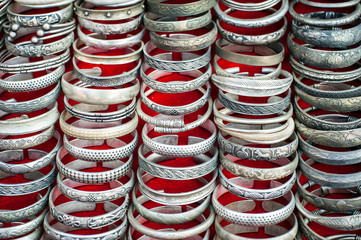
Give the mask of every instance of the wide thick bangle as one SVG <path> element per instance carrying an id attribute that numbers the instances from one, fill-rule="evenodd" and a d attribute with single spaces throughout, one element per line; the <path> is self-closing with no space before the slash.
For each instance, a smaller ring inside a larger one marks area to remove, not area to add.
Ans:
<path id="1" fill-rule="evenodd" d="M 142 137 L 144 145 L 154 152 L 164 156 L 183 157 L 189 157 L 201 154 L 206 152 L 210 150 L 216 140 L 217 131 L 215 126 L 213 122 L 208 120 L 200 126 L 211 133 L 210 137 L 206 139 L 200 138 L 198 137 L 188 136 L 188 145 L 176 145 L 178 142 L 178 135 L 164 135 L 159 137 L 151 138 L 148 135 L 149 132 L 153 130 L 155 126 L 149 124 L 145 124 L 142 131 Z"/>
<path id="2" fill-rule="evenodd" d="M 73 2 L 73 0 L 44 0 L 33 2 L 35 1 L 29 0 L 16 0 L 14 1 L 24 6 L 34 8 L 48 8 L 57 7 L 65 5 L 67 5 Z"/>
<path id="3" fill-rule="evenodd" d="M 124 184 L 118 180 L 113 181 L 109 182 L 110 190 L 96 191 L 87 191 L 76 189 L 79 187 L 86 186 L 103 185 L 105 184 L 89 184 L 76 182 L 69 179 L 64 179 L 64 176 L 60 174 L 57 175 L 57 180 L 58 186 L 61 192 L 67 197 L 75 201 L 88 202 L 99 202 L 112 201 L 125 196 L 132 190 L 135 183 L 135 175 L 131 169 L 127 174 L 129 180 Z"/>
<path id="4" fill-rule="evenodd" d="M 212 202 L 215 210 L 219 217 L 220 217 L 231 223 L 236 224 L 247 226 L 267 226 L 276 224 L 281 222 L 287 219 L 292 213 L 294 209 L 295 205 L 295 200 L 293 195 L 291 191 L 282 196 L 287 200 L 287 205 L 285 205 L 269 200 L 262 201 L 262 207 L 267 213 L 245 213 L 254 209 L 256 204 L 253 200 L 244 200 L 233 202 L 225 206 L 221 204 L 218 200 L 221 196 L 229 192 L 222 185 L 218 185 L 212 195 Z"/>
<path id="5" fill-rule="evenodd" d="M 80 120 L 74 123 L 70 124 L 66 123 L 67 120 L 72 117 L 68 112 L 64 111 L 60 116 L 59 120 L 60 126 L 63 132 L 69 136 L 76 138 L 82 139 L 95 140 L 99 140 L 110 139 L 120 137 L 128 134 L 134 131 L 137 126 L 138 122 L 138 117 L 136 113 L 133 113 L 129 122 L 122 124 L 121 121 L 103 122 L 92 122 Z"/>
<path id="6" fill-rule="evenodd" d="M 90 3 L 96 5 L 112 7 L 125 7 L 130 6 L 136 4 L 138 4 L 142 2 L 142 0 L 85 0 L 85 2 Z"/>
<path id="7" fill-rule="evenodd" d="M 281 63 L 284 57 L 284 48 L 282 44 L 278 42 L 271 43 L 265 46 L 247 46 L 231 43 L 224 39 L 218 39 L 216 42 L 216 47 L 215 51 L 218 56 L 228 61 L 241 64 L 253 66 L 272 66 Z M 253 52 L 260 55 L 262 56 L 254 56 L 243 54 L 241 52 Z"/>
<path id="8" fill-rule="evenodd" d="M 236 10 L 243 11 L 260 11 L 268 9 L 272 7 L 277 4 L 281 0 L 267 0 L 257 3 L 243 3 L 232 0 L 221 0 L 222 3 L 231 8 Z"/>
<path id="9" fill-rule="evenodd" d="M 157 47 L 152 41 L 148 41 L 145 45 L 143 50 L 144 54 L 144 62 L 153 68 L 160 70 L 171 72 L 183 72 L 195 70 L 199 69 L 208 65 L 211 59 L 211 47 L 209 47 L 203 55 L 188 52 L 184 52 L 180 53 L 181 55 L 181 59 L 177 61 L 173 60 L 173 56 L 171 52 L 167 52 L 154 55 L 151 54 L 153 50 L 157 49 Z"/>
<path id="10" fill-rule="evenodd" d="M 179 5 L 179 4 L 168 4 L 161 3 L 165 1 L 163 0 L 151 0 L 147 2 L 148 6 L 149 12 L 159 15 L 164 16 L 172 16 L 176 17 L 187 16 L 191 16 L 199 14 L 205 12 L 209 10 L 216 4 L 216 0 L 199 0 L 195 2 L 187 3 Z"/>
<path id="11" fill-rule="evenodd" d="M 167 37 L 162 35 L 158 35 L 158 34 L 154 32 L 150 32 L 150 36 L 152 43 L 161 49 L 174 52 L 178 52 L 195 51 L 203 49 L 208 47 L 213 44 L 217 37 L 217 26 L 213 21 L 205 27 L 210 29 L 210 31 L 200 36 L 195 36 L 191 34 L 178 33 L 176 34 L 171 34 Z"/>

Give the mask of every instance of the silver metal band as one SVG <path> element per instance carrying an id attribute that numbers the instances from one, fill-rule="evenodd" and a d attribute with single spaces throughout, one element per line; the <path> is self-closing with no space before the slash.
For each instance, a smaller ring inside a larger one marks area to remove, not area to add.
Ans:
<path id="1" fill-rule="evenodd" d="M 186 16 L 191 16 L 199 14 L 205 12 L 209 10 L 216 4 L 216 0 L 199 0 L 195 2 L 188 3 L 182 4 L 168 4 L 161 3 L 165 1 L 163 0 L 151 0 L 147 2 L 149 11 L 155 14 L 163 16 L 173 16 L 177 17 Z"/>

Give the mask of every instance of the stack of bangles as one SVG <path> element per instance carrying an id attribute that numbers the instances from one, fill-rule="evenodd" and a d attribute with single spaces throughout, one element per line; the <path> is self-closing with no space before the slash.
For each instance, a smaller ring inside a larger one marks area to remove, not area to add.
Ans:
<path id="1" fill-rule="evenodd" d="M 292 1 L 290 5 L 290 13 L 294 19 L 292 23 L 292 32 L 288 37 L 287 42 L 290 53 L 290 61 L 293 73 L 295 88 L 294 108 L 299 141 L 300 170 L 297 177 L 298 192 L 296 196 L 296 205 L 299 212 L 299 221 L 302 235 L 308 239 L 360 239 L 361 221 L 360 209 L 361 163 L 360 153 L 361 139 L 361 122 L 359 113 L 361 109 L 361 88 L 359 80 L 361 70 L 359 63 L 361 56 L 361 23 L 360 19 L 361 7 L 359 1 L 336 2 L 331 1 L 321 2 L 301 0 L 303 1 Z M 296 9 L 303 6 L 315 7 L 316 11 L 299 14 Z M 322 7 L 322 12 L 316 9 Z"/>

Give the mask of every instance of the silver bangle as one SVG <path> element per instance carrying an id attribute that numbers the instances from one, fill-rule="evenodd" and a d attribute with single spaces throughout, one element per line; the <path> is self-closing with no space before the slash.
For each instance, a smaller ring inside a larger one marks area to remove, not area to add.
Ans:
<path id="1" fill-rule="evenodd" d="M 199 14 L 205 12 L 209 10 L 216 4 L 216 0 L 199 0 L 195 2 L 187 3 L 179 5 L 179 4 L 168 4 L 161 3 L 165 1 L 163 0 L 151 0 L 147 2 L 149 11 L 155 14 L 163 16 L 172 16 L 176 17 L 187 16 L 191 16 Z"/>
<path id="2" fill-rule="evenodd" d="M 267 0 L 257 3 L 243 3 L 232 0 L 221 0 L 222 3 L 231 8 L 236 10 L 243 11 L 260 11 L 268 9 L 272 7 L 277 4 L 281 0 Z"/>
<path id="3" fill-rule="evenodd" d="M 117 7 L 125 7 L 137 4 L 142 2 L 142 0 L 85 0 L 85 2 L 90 3 L 96 5 L 102 6 Z"/>
<path id="4" fill-rule="evenodd" d="M 354 6 L 360 2 L 359 0 L 353 0 L 345 2 L 326 3 L 322 3 L 308 0 L 300 0 L 300 3 L 302 3 L 306 5 L 314 7 L 327 8 L 343 8 L 350 7 Z"/>
<path id="5" fill-rule="evenodd" d="M 206 139 L 201 138 L 192 136 L 188 136 L 188 145 L 176 145 L 178 142 L 178 135 L 165 135 L 158 137 L 154 138 L 150 138 L 148 135 L 149 132 L 153 130 L 155 126 L 150 124 L 145 124 L 142 131 L 142 137 L 144 145 L 152 151 L 159 154 L 164 156 L 183 157 L 188 157 L 198 155 L 206 152 L 210 150 L 216 140 L 217 131 L 215 126 L 213 122 L 208 120 L 200 126 L 211 133 L 210 137 Z"/>
<path id="6" fill-rule="evenodd" d="M 73 2 L 73 0 L 43 0 L 35 2 L 30 0 L 16 0 L 14 1 L 24 6 L 34 8 L 48 8 L 57 7 L 69 4 Z"/>

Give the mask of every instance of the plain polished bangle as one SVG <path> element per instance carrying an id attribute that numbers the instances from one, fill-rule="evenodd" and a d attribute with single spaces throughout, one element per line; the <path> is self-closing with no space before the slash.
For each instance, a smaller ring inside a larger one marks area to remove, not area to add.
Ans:
<path id="1" fill-rule="evenodd" d="M 160 53 L 158 54 L 152 55 L 152 51 L 156 50 L 157 46 L 151 41 L 148 41 L 145 45 L 143 50 L 144 54 L 144 62 L 153 68 L 160 70 L 171 72 L 182 72 L 195 70 L 199 69 L 208 65 L 211 59 L 211 47 L 209 47 L 204 54 L 200 55 L 193 53 L 188 52 L 184 52 L 180 53 L 181 55 L 181 59 L 177 61 L 173 60 L 173 56 L 171 52 Z"/>
<path id="2" fill-rule="evenodd" d="M 131 119 L 128 123 L 121 124 L 121 121 L 103 122 L 95 123 L 97 122 L 91 122 L 79 120 L 76 124 L 69 124 L 65 122 L 72 117 L 68 112 L 64 111 L 60 116 L 59 120 L 60 126 L 63 132 L 69 136 L 71 136 L 75 138 L 93 140 L 99 140 L 110 139 L 120 137 L 128 134 L 134 131 L 137 126 L 138 122 L 138 115 L 134 112 L 131 117 Z M 103 128 L 97 128 L 101 126 Z"/>
<path id="3" fill-rule="evenodd" d="M 225 39 L 218 39 L 216 42 L 215 54 L 228 61 L 245 65 L 256 66 L 271 66 L 276 65 L 281 63 L 284 57 L 284 48 L 282 44 L 278 42 L 274 42 L 266 45 L 267 46 L 247 46 L 235 44 L 230 42 Z M 252 52 L 262 56 L 254 56 L 238 53 L 239 52 Z"/>
<path id="4" fill-rule="evenodd" d="M 208 120 L 199 127 L 201 127 L 207 130 L 211 133 L 210 137 L 206 139 L 200 138 L 198 137 L 188 136 L 188 145 L 176 145 L 178 142 L 178 135 L 165 135 L 151 139 L 147 134 L 152 131 L 155 126 L 150 124 L 145 124 L 142 131 L 142 137 L 144 145 L 154 152 L 164 156 L 183 157 L 189 157 L 204 153 L 210 150 L 216 140 L 217 131 L 215 126 L 213 122 Z"/>
<path id="5" fill-rule="evenodd" d="M 273 180 L 280 179 L 286 177 L 290 175 L 294 172 L 297 167 L 299 161 L 299 157 L 297 152 L 293 153 L 290 157 L 279 159 L 273 161 L 274 164 L 281 165 L 273 168 L 254 168 L 245 166 L 235 163 L 239 159 L 235 157 L 229 155 L 225 155 L 224 151 L 220 150 L 220 161 L 223 167 L 228 171 L 237 176 L 243 177 L 247 179 L 258 180 Z"/>
<path id="6" fill-rule="evenodd" d="M 213 44 L 217 37 L 217 33 L 218 33 L 216 24 L 213 21 L 205 27 L 210 29 L 210 31 L 200 36 L 196 36 L 191 34 L 178 33 L 174 34 L 169 34 L 168 36 L 160 35 L 154 32 L 150 32 L 150 38 L 154 45 L 155 45 L 161 49 L 174 52 L 178 52 L 195 51 L 207 48 Z"/>
<path id="7" fill-rule="evenodd" d="M 315 49 L 312 48 L 312 46 L 306 44 L 302 45 L 297 43 L 293 40 L 294 36 L 291 32 L 287 39 L 287 44 L 290 54 L 295 58 L 304 64 L 316 67 L 323 68 L 332 68 L 330 69 L 348 67 L 356 63 L 360 60 L 361 54 L 361 45 L 354 48 L 342 50 L 337 50 L 330 51 Z"/>
<path id="8" fill-rule="evenodd" d="M 168 16 L 166 17 L 162 17 L 154 14 L 150 12 L 145 13 L 143 21 L 145 26 L 149 31 L 156 32 L 173 32 L 188 31 L 196 29 L 202 28 L 208 25 L 212 20 L 211 12 L 209 11 L 204 12 L 206 13 L 202 13 L 198 16 L 191 17 L 184 20 L 179 20 L 175 17 Z"/>
<path id="9" fill-rule="evenodd" d="M 236 10 L 243 11 L 260 11 L 268 9 L 272 7 L 277 4 L 281 0 L 267 0 L 257 3 L 243 3 L 232 0 L 221 0 L 222 3 L 231 8 Z"/>
<path id="10" fill-rule="evenodd" d="M 296 0 L 292 0 L 289 7 L 289 12 L 292 17 L 299 22 L 309 25 L 321 27 L 335 27 L 345 25 L 351 23 L 360 17 L 361 11 L 361 7 L 359 3 L 356 6 L 353 12 L 344 16 L 335 18 L 335 14 L 336 16 L 338 15 L 334 12 L 328 11 L 324 12 L 325 16 L 324 18 L 312 18 L 302 15 L 304 14 L 299 14 L 294 10 L 294 6 L 297 2 Z"/>
<path id="11" fill-rule="evenodd" d="M 83 103 L 94 104 L 116 104 L 128 101 L 133 99 L 138 94 L 140 86 L 139 81 L 137 78 L 132 81 L 132 86 L 124 88 L 115 87 L 112 89 L 93 89 L 87 88 L 88 86 L 84 84 L 80 81 L 73 83 L 69 83 L 77 78 L 73 72 L 66 72 L 62 77 L 61 83 L 63 92 L 67 97 L 79 102 Z"/>
<path id="12" fill-rule="evenodd" d="M 43 0 L 35 2 L 30 0 L 18 0 L 14 1 L 24 6 L 34 8 L 46 8 L 57 7 L 69 4 L 73 2 L 73 0 Z"/>
<path id="13" fill-rule="evenodd" d="M 279 10 L 272 14 L 265 17 L 253 19 L 242 19 L 231 16 L 221 10 L 219 3 L 214 6 L 214 9 L 217 15 L 219 20 L 228 24 L 232 26 L 250 28 L 256 28 L 266 26 L 274 23 L 277 22 L 284 17 L 288 10 L 288 8 L 289 4 L 287 0 L 282 0 L 282 4 L 279 9 Z M 226 11 L 231 13 L 233 11 L 226 10 Z"/>
<path id="14" fill-rule="evenodd" d="M 133 140 L 128 144 L 118 139 L 96 140 L 89 140 L 77 139 L 70 141 L 66 135 L 64 137 L 64 147 L 68 153 L 70 155 L 78 159 L 88 161 L 104 162 L 105 161 L 113 161 L 124 158 L 132 154 L 136 148 L 138 143 L 138 136 L 137 131 L 132 131 Z M 112 149 L 88 149 L 88 147 L 101 146 L 105 144 Z"/>
<path id="15" fill-rule="evenodd" d="M 85 2 L 90 3 L 96 5 L 104 6 L 115 7 L 126 7 L 128 6 L 137 4 L 142 2 L 142 0 L 85 0 Z"/>
<path id="16" fill-rule="evenodd" d="M 345 2 L 326 3 L 322 3 L 314 1 L 306 0 L 300 0 L 300 3 L 302 3 L 306 5 L 314 7 L 327 8 L 342 8 L 351 7 L 356 5 L 361 1 L 357 0 L 353 0 Z"/>
<path id="17" fill-rule="evenodd" d="M 336 174 L 324 172 L 312 167 L 312 166 L 316 162 L 312 159 L 302 160 L 302 156 L 299 162 L 300 162 L 300 168 L 304 176 L 305 176 L 310 180 L 317 184 L 328 187 L 335 188 L 347 188 L 356 187 L 361 185 L 361 174 L 360 172 L 344 174 Z"/>
<path id="18" fill-rule="evenodd" d="M 285 205 L 269 200 L 262 201 L 262 207 L 267 213 L 246 213 L 252 210 L 256 207 L 255 201 L 251 200 L 244 200 L 233 202 L 225 206 L 221 204 L 218 200 L 221 196 L 229 192 L 222 185 L 218 185 L 212 195 L 212 201 L 215 211 L 218 215 L 218 216 L 231 223 L 246 226 L 267 226 L 276 224 L 281 222 L 287 219 L 292 213 L 294 209 L 295 205 L 295 200 L 293 195 L 291 191 L 282 196 L 287 200 L 287 205 Z"/>
<path id="19" fill-rule="evenodd" d="M 57 142 L 56 146 L 52 148 L 48 153 L 44 151 L 35 149 L 27 149 L 27 157 L 33 161 L 29 162 L 20 164 L 9 164 L 8 162 L 25 160 L 24 159 L 25 154 L 23 149 L 19 150 L 9 150 L 0 152 L 0 170 L 8 173 L 17 174 L 23 174 L 33 172 L 38 170 L 48 165 L 55 160 L 55 157 L 57 152 L 61 146 L 61 139 L 60 134 L 56 131 L 54 134 L 54 138 L 56 138 Z"/>
<path id="20" fill-rule="evenodd" d="M 148 6 L 149 12 L 159 15 L 164 16 L 172 16 L 176 17 L 187 16 L 191 16 L 199 14 L 205 12 L 209 10 L 216 4 L 216 0 L 199 0 L 195 2 L 187 3 L 179 5 L 179 4 L 168 4 L 161 3 L 165 1 L 163 0 L 151 0 L 147 2 Z"/>
<path id="21" fill-rule="evenodd" d="M 76 189 L 79 187 L 91 185 L 89 184 L 76 182 L 69 179 L 64 178 L 64 176 L 59 173 L 57 176 L 57 181 L 59 189 L 66 197 L 75 201 L 86 202 L 101 202 L 112 201 L 121 198 L 125 196 L 132 190 L 135 183 L 135 175 L 131 169 L 126 175 L 129 177 L 129 180 L 124 184 L 118 180 L 112 181 L 108 183 L 110 188 L 109 190 L 99 191 L 87 191 Z M 91 184 L 92 186 L 97 185 L 105 185 L 103 184 Z"/>

